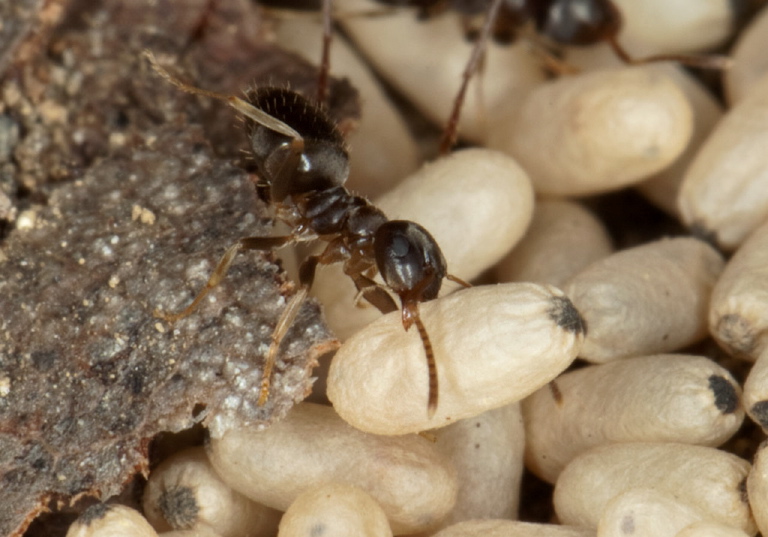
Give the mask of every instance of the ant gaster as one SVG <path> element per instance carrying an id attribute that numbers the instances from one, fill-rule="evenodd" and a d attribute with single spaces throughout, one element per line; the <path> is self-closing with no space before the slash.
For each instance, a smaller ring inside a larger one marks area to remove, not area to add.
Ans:
<path id="1" fill-rule="evenodd" d="M 159 65 L 152 54 L 146 52 L 151 64 L 160 75 L 183 91 L 222 100 L 246 118 L 246 128 L 259 178 L 278 219 L 286 223 L 293 231 L 283 236 L 241 238 L 226 251 L 205 286 L 183 311 L 173 314 L 156 311 L 156 315 L 172 323 L 191 314 L 211 289 L 220 283 L 238 252 L 242 250 L 271 250 L 294 243 L 319 239 L 328 243 L 321 253 L 307 257 L 299 269 L 300 287 L 278 319 L 264 365 L 258 402 L 262 406 L 268 399 L 272 374 L 281 341 L 296 318 L 313 282 L 317 265 L 341 263 L 344 271 L 353 281 L 361 297 L 384 313 L 400 310 L 405 331 L 416 324 L 425 351 L 429 377 L 427 412 L 430 418 L 434 415 L 438 402 L 438 380 L 434 353 L 429 336 L 419 314 L 419 303 L 437 298 L 444 277 L 468 287 L 470 285 L 447 273 L 446 262 L 438 245 L 430 233 L 416 222 L 389 219 L 365 198 L 351 194 L 344 186 L 349 170 L 348 155 L 340 132 L 324 110 L 294 91 L 275 87 L 262 87 L 247 91 L 245 99 L 202 90 L 179 81 Z M 400 297 L 399 309 L 388 290 Z M 381 274 L 384 286 L 373 279 L 377 273 Z"/>

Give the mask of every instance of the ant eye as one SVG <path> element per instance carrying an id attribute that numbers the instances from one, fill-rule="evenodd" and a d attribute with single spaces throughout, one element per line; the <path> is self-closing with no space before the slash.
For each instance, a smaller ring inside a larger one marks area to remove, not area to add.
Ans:
<path id="1" fill-rule="evenodd" d="M 410 250 L 411 250 L 409 242 L 403 237 L 399 236 L 394 236 L 392 242 L 390 245 L 390 251 L 393 257 L 402 258 L 406 257 Z"/>

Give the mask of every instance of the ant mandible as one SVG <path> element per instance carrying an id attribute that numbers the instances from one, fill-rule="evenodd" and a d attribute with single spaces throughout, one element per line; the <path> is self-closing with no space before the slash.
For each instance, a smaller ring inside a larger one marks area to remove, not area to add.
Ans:
<path id="1" fill-rule="evenodd" d="M 173 314 L 156 311 L 155 315 L 169 322 L 174 322 L 191 314 L 209 292 L 221 282 L 239 251 L 246 250 L 271 250 L 299 242 L 321 240 L 328 243 L 321 253 L 306 257 L 299 269 L 299 289 L 289 302 L 276 323 L 263 370 L 258 402 L 261 407 L 268 401 L 271 379 L 281 341 L 296 318 L 313 282 L 317 266 L 342 262 L 343 272 L 352 279 L 361 297 L 385 314 L 399 310 L 388 290 L 399 297 L 402 323 L 406 331 L 415 324 L 422 342 L 428 367 L 428 417 L 434 416 L 438 402 L 438 379 L 434 353 L 428 333 L 420 317 L 419 303 L 437 298 L 444 277 L 469 288 L 467 283 L 447 273 L 446 261 L 437 243 L 429 232 L 417 223 L 403 220 L 388 220 L 384 213 L 363 197 L 352 195 L 344 186 L 349 170 L 349 160 L 342 135 L 323 109 L 294 91 L 275 87 L 260 87 L 247 91 L 245 99 L 224 95 L 190 86 L 175 78 L 162 67 L 148 50 L 146 55 L 156 72 L 183 91 L 222 100 L 246 118 L 246 129 L 261 186 L 264 186 L 277 218 L 291 227 L 290 235 L 241 238 L 227 249 L 204 287 L 183 311 Z M 381 275 L 384 285 L 373 280 L 377 273 Z"/>
<path id="2" fill-rule="evenodd" d="M 477 33 L 476 43 L 462 75 L 462 80 L 440 142 L 440 154 L 447 154 L 456 142 L 458 123 L 469 82 L 480 67 L 488 39 L 493 38 L 501 42 L 509 42 L 517 34 L 526 34 L 547 65 L 560 72 L 573 72 L 574 68 L 561 61 L 549 50 L 551 46 L 588 46 L 606 42 L 623 62 L 633 65 L 664 61 L 675 61 L 692 67 L 708 69 L 726 69 L 730 64 L 730 59 L 722 56 L 701 56 L 678 54 L 663 54 L 640 58 L 633 58 L 617 41 L 622 25 L 621 13 L 611 0 L 374 0 L 380 4 L 396 8 L 415 8 L 418 18 L 427 19 L 449 10 L 457 12 L 466 19 L 485 13 L 485 21 L 479 33 L 468 30 L 469 35 Z M 325 95 L 329 65 L 329 49 L 331 42 L 331 22 L 332 0 L 323 0 L 323 18 L 324 34 L 318 86 L 318 99 L 321 103 Z"/>

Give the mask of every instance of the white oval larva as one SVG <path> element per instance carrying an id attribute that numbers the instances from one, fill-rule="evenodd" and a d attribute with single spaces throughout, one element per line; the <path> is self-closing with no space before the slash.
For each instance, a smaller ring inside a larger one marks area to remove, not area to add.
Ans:
<path id="1" fill-rule="evenodd" d="M 608 502 L 600 518 L 597 531 L 597 537 L 625 537 L 629 535 L 636 537 L 675 537 L 678 531 L 690 525 L 703 519 L 704 515 L 696 509 L 681 502 L 670 492 L 644 488 L 635 488 L 619 494 Z"/>
<path id="2" fill-rule="evenodd" d="M 735 433 L 743 421 L 744 412 L 739 403 L 740 389 L 728 371 L 707 358 L 687 355 L 658 355 L 626 359 L 604 364 L 585 367 L 562 375 L 556 381 L 558 395 L 554 396 L 549 386 L 542 388 L 522 402 L 526 429 L 526 465 L 534 474 L 553 484 L 563 468 L 577 455 L 597 445 L 616 442 L 649 441 L 654 442 L 667 441 L 712 446 L 720 445 Z"/>
<path id="3" fill-rule="evenodd" d="M 557 288 L 532 284 L 511 283 L 467 289 L 420 305 L 421 317 L 430 336 L 436 361 L 439 386 L 439 400 L 434 417 L 428 418 L 428 371 L 424 348 L 416 330 L 404 332 L 399 312 L 395 312 L 381 318 L 356 334 L 343 345 L 332 360 L 328 380 L 328 396 L 341 417 L 361 430 L 377 434 L 396 435 L 436 428 L 520 400 L 554 378 L 571 363 L 580 349 L 584 335 L 581 317 L 568 299 Z"/>
<path id="4" fill-rule="evenodd" d="M 747 533 L 731 526 L 705 521 L 694 523 L 678 532 L 675 537 L 750 537 Z"/>
<path id="5" fill-rule="evenodd" d="M 95 504 L 84 511 L 68 529 L 66 537 L 157 537 L 158 535 L 146 519 L 137 511 L 126 506 L 115 504 Z"/>
<path id="6" fill-rule="evenodd" d="M 748 462 L 734 455 L 714 448 L 674 443 L 622 443 L 599 446 L 580 455 L 570 462 L 559 476 L 554 493 L 554 506 L 559 519 L 566 524 L 596 528 L 601 514 L 610 500 L 619 494 L 634 488 L 649 488 L 672 494 L 680 501 L 696 509 L 710 520 L 739 528 L 752 535 L 756 529 L 743 488 L 750 466 Z"/>
<path id="7" fill-rule="evenodd" d="M 669 214 L 679 218 L 678 196 L 685 172 L 700 148 L 723 115 L 723 107 L 710 91 L 697 79 L 688 72 L 680 67 L 666 64 L 661 64 L 654 67 L 661 69 L 673 79 L 685 94 L 693 111 L 694 124 L 692 137 L 684 152 L 669 166 L 636 186 L 639 192 L 657 206 Z"/>
<path id="8" fill-rule="evenodd" d="M 594 263 L 572 278 L 563 288 L 586 321 L 588 332 L 580 356 L 588 361 L 600 363 L 629 356 L 647 355 L 675 351 L 707 336 L 707 313 L 711 291 L 724 265 L 721 255 L 707 244 L 694 238 L 682 237 L 671 239 L 662 239 L 616 253 Z"/>
<path id="9" fill-rule="evenodd" d="M 272 509 L 258 504 L 231 489 L 214 471 L 202 447 L 186 449 L 170 457 L 153 470 L 145 488 L 143 499 L 143 509 L 148 520 L 157 531 L 209 528 L 222 537 L 240 537 L 250 535 L 254 536 L 272 534 L 276 531 L 281 514 Z"/>
<path id="10" fill-rule="evenodd" d="M 727 99 L 731 106 L 742 100 L 768 71 L 768 58 L 765 53 L 768 48 L 768 6 L 765 6 L 744 31 L 740 34 L 731 54 L 733 64 L 724 74 L 724 86 Z"/>
<path id="11" fill-rule="evenodd" d="M 768 343 L 768 319 L 765 314 L 768 307 L 768 224 L 763 224 L 753 232 L 739 248 L 726 265 L 712 292 L 709 315 L 710 332 L 721 347 L 734 356 L 753 361 L 762 353 Z"/>
<path id="12" fill-rule="evenodd" d="M 682 183 L 678 202 L 684 222 L 696 233 L 717 242 L 723 249 L 732 250 L 738 247 L 754 229 L 768 217 L 768 155 L 764 150 L 768 141 L 768 74 L 754 85 L 750 93 L 726 113 L 710 135 L 689 167 Z"/>
<path id="13" fill-rule="evenodd" d="M 596 533 L 594 529 L 579 527 L 550 524 L 539 524 L 512 520 L 483 519 L 479 520 L 471 520 L 457 523 L 438 532 L 432 537 L 595 537 Z"/>
<path id="14" fill-rule="evenodd" d="M 315 537 L 319 536 L 344 537 L 393 537 L 386 515 L 380 506 L 364 491 L 358 487 L 344 483 L 330 483 L 306 491 L 297 498 L 286 511 L 280 523 L 278 537 Z"/>
<path id="15" fill-rule="evenodd" d="M 537 200 L 530 226 L 521 241 L 496 265 L 494 272 L 499 282 L 521 281 L 561 286 L 569 279 L 591 263 L 608 255 L 613 251 L 611 240 L 605 227 L 594 214 L 577 202 L 568 200 L 548 199 Z"/>
<path id="16" fill-rule="evenodd" d="M 207 450 L 212 464 L 223 480 L 233 488 L 257 502 L 281 510 L 287 509 L 301 493 L 313 487 L 333 482 L 342 482 L 359 486 L 377 501 L 387 515 L 394 534 L 419 532 L 437 524 L 453 507 L 457 493 L 456 471 L 446 459 L 437 452 L 433 444 L 417 435 L 408 435 L 395 438 L 383 437 L 364 433 L 343 422 L 330 407 L 303 402 L 294 407 L 284 420 L 264 430 L 253 428 L 229 431 L 220 439 L 211 439 Z"/>
<path id="17" fill-rule="evenodd" d="M 441 527 L 447 527 L 460 521 L 474 519 L 516 519 L 520 497 L 520 487 L 523 471 L 523 456 L 525 445 L 525 433 L 519 403 L 513 403 L 452 424 L 444 428 L 434 431 L 436 438 L 435 447 L 453 463 L 457 470 L 459 487 L 457 501 L 452 511 L 441 523 Z"/>
<path id="18" fill-rule="evenodd" d="M 402 219 L 414 221 L 425 227 L 436 240 L 446 260 L 449 273 L 466 281 L 471 280 L 500 260 L 522 237 L 530 222 L 533 211 L 534 197 L 528 176 L 513 159 L 498 152 L 485 149 L 470 149 L 456 152 L 424 166 L 374 203 L 391 219 Z M 370 307 L 359 308 L 355 306 L 356 289 L 351 279 L 343 275 L 342 269 L 337 265 L 319 269 L 312 292 L 323 303 L 325 316 L 334 333 L 343 340 L 381 315 L 377 309 Z M 446 281 L 443 286 L 445 292 L 451 283 Z"/>
<path id="19" fill-rule="evenodd" d="M 749 474 L 747 481 L 747 492 L 754 517 L 759 531 L 764 535 L 768 534 L 768 453 L 766 450 L 768 443 L 764 442 L 759 447 L 754 459 L 753 466 Z"/>
<path id="20" fill-rule="evenodd" d="M 474 45 L 464 38 L 461 20 L 457 13 L 444 13 L 427 21 L 417 19 L 413 10 L 404 10 L 384 17 L 341 17 L 339 22 L 371 64 L 423 114 L 437 124 L 442 125 L 447 121 L 453 107 L 459 85 Z M 489 124 L 497 110 L 504 106 L 516 106 L 529 91 L 546 78 L 540 60 L 532 54 L 525 43 L 504 46 L 489 42 L 486 51 L 483 68 L 473 77 L 473 86 L 467 92 L 459 123 L 459 132 L 462 138 L 478 142 L 486 140 Z M 370 10 L 371 4 L 362 1 L 334 0 L 340 10 L 350 12 Z"/>
<path id="21" fill-rule="evenodd" d="M 367 197 L 376 197 L 417 169 L 419 161 L 419 152 L 414 138 L 403 119 L 369 69 L 345 40 L 334 35 L 330 61 L 333 75 L 347 77 L 364 98 L 360 99 L 361 113 L 355 129 L 349 134 L 347 141 L 350 157 L 350 175 L 345 187 Z M 280 46 L 297 53 L 314 64 L 319 58 L 318 44 L 322 42 L 323 29 L 320 21 L 302 17 L 286 18 L 277 21 L 275 33 Z"/>
<path id="22" fill-rule="evenodd" d="M 762 427 L 764 431 L 768 431 L 768 349 L 760 354 L 750 370 L 744 384 L 743 404 L 748 414 L 753 421 Z"/>
<path id="23" fill-rule="evenodd" d="M 631 67 L 587 73 L 556 79 L 533 90 L 513 116 L 498 122 L 498 128 L 489 138 L 489 146 L 504 151 L 515 157 L 529 174 L 536 192 L 543 195 L 568 196 L 593 194 L 614 190 L 641 181 L 671 164 L 683 152 L 691 137 L 693 129 L 692 111 L 687 99 L 676 83 L 658 69 Z"/>

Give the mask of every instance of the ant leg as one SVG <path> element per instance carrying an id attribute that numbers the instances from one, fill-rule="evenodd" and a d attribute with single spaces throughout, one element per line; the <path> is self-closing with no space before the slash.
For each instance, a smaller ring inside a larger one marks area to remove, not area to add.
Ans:
<path id="1" fill-rule="evenodd" d="M 208 0 L 208 1 L 199 19 L 193 28 L 185 44 L 182 48 L 181 56 L 184 57 L 189 51 L 194 43 L 202 41 L 208 32 L 210 26 L 210 22 L 216 11 L 217 5 L 219 0 Z"/>
<path id="2" fill-rule="evenodd" d="M 327 95 L 330 66 L 330 54 L 332 39 L 332 18 L 333 0 L 323 0 L 323 32 L 322 53 L 318 77 L 316 98 L 318 106 L 323 106 Z"/>
<path id="3" fill-rule="evenodd" d="M 488 11 L 480 34 L 476 42 L 469 60 L 465 67 L 462 77 L 462 82 L 459 91 L 455 97 L 453 109 L 443 133 L 440 143 L 440 154 L 443 155 L 449 152 L 455 143 L 458 135 L 458 122 L 468 86 L 471 79 L 477 71 L 484 57 L 485 51 L 494 23 L 503 0 L 493 0 Z"/>
<path id="4" fill-rule="evenodd" d="M 270 346 L 264 364 L 258 402 L 258 406 L 263 406 L 268 400 L 272 374 L 280 345 L 287 332 L 297 317 L 301 307 L 305 300 L 308 294 L 309 286 L 301 286 L 297 292 L 288 303 L 281 315 L 272 334 Z"/>
<path id="5" fill-rule="evenodd" d="M 230 246 L 222 257 L 203 288 L 193 300 L 192 303 L 180 312 L 174 314 L 162 312 L 158 309 L 154 311 L 154 316 L 169 322 L 174 322 L 186 317 L 194 311 L 211 290 L 220 284 L 239 251 L 243 249 L 270 250 L 282 247 L 296 240 L 294 236 L 288 236 L 266 237 L 248 237 L 239 239 L 237 242 Z"/>
<path id="6" fill-rule="evenodd" d="M 349 274 L 355 284 L 360 296 L 379 310 L 383 315 L 398 310 L 397 306 L 394 300 L 384 287 L 379 284 L 372 279 L 362 274 Z"/>
<path id="7" fill-rule="evenodd" d="M 638 65 L 656 62 L 669 61 L 677 62 L 690 67 L 702 69 L 724 70 L 728 69 L 732 65 L 733 61 L 730 57 L 719 55 L 704 55 L 700 56 L 696 55 L 680 54 L 663 54 L 640 58 L 633 58 L 629 54 L 620 44 L 615 36 L 606 38 L 614 52 L 622 61 L 630 65 Z"/>
<path id="8" fill-rule="evenodd" d="M 287 304 L 277 322 L 271 337 L 270 345 L 265 360 L 257 406 L 263 406 L 268 400 L 272 374 L 277 358 L 280 346 L 289 329 L 295 321 L 313 283 L 317 265 L 335 263 L 343 260 L 343 241 L 332 241 L 321 254 L 308 257 L 301 265 L 299 269 L 300 288 Z"/>
<path id="9" fill-rule="evenodd" d="M 407 332 L 411 325 L 415 324 L 419 333 L 425 351 L 428 368 L 428 382 L 429 390 L 428 395 L 427 414 L 430 419 L 434 416 L 437 408 L 439 391 L 437 371 L 434 352 L 429 336 L 420 317 L 418 307 L 418 302 L 403 302 L 402 309 L 402 318 L 403 326 Z"/>

